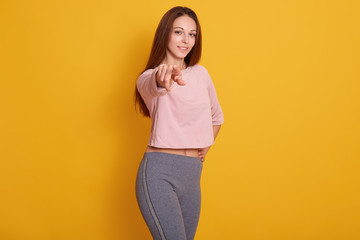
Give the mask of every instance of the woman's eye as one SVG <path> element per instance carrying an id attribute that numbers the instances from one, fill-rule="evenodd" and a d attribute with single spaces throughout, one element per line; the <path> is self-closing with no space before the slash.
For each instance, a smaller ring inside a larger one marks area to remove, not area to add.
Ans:
<path id="1" fill-rule="evenodd" d="M 176 34 L 180 35 L 181 33 L 181 31 L 175 31 L 175 35 Z"/>
<path id="2" fill-rule="evenodd" d="M 196 37 L 196 34 L 195 33 L 191 33 L 190 36 L 192 37 Z"/>

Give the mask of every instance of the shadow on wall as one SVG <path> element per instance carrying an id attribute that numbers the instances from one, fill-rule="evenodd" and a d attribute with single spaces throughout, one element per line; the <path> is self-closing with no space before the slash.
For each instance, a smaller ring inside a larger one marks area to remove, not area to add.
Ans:
<path id="1" fill-rule="evenodd" d="M 135 112 L 134 99 L 134 92 L 136 80 L 139 74 L 145 66 L 150 50 L 144 46 L 143 39 L 151 39 L 150 33 L 145 36 L 137 36 L 125 50 L 121 52 L 119 57 L 127 64 L 119 66 L 118 77 L 118 85 L 110 97 L 104 113 L 107 117 L 109 121 L 109 127 L 111 131 L 116 131 L 116 140 L 119 144 L 114 163 L 114 169 L 108 169 L 112 176 L 104 205 L 107 212 L 108 230 L 110 236 L 106 239 L 150 239 L 150 234 L 143 220 L 136 201 L 135 186 L 137 170 L 147 144 L 148 138 L 150 133 L 151 121 L 140 114 Z"/>

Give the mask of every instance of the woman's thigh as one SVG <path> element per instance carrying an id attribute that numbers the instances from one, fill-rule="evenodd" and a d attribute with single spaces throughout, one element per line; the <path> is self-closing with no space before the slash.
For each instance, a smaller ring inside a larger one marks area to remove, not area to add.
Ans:
<path id="1" fill-rule="evenodd" d="M 186 235 L 183 218 L 177 195 L 169 181 L 162 178 L 156 178 L 147 167 L 148 162 L 145 158 L 141 164 L 138 173 L 136 185 L 136 194 L 138 203 L 143 217 L 152 235 L 155 240 L 166 240 L 164 239 L 173 240 L 186 240 Z"/>

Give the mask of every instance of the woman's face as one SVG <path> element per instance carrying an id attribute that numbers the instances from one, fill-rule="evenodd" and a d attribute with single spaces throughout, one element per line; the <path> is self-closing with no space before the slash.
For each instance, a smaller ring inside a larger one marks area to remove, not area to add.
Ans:
<path id="1" fill-rule="evenodd" d="M 196 35 L 196 24 L 194 20 L 190 17 L 186 15 L 179 17 L 174 21 L 172 29 L 170 33 L 170 36 L 167 48 L 167 56 L 174 58 L 177 60 L 184 59 L 187 55 L 192 49 L 195 43 Z"/>

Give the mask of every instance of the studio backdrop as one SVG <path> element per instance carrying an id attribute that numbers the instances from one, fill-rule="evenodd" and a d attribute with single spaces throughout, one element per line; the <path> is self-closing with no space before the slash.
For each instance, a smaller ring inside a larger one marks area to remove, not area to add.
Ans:
<path id="1" fill-rule="evenodd" d="M 149 55 L 156 27 L 165 12 L 176 5 L 191 7 L 198 15 L 203 32 L 203 52 L 200 64 L 206 67 L 215 85 L 225 120 L 214 145 L 207 155 L 201 178 L 202 196 L 201 213 L 196 240 L 360 240 L 360 69 L 360 1 L 350 0 L 269 0 L 244 1 L 230 0 L 156 1 L 72 0 L 1 0 L 0 8 L 0 240 L 134 240 L 151 239 L 136 202 L 135 193 L 136 173 L 150 134 L 150 120 L 135 113 L 134 96 L 135 80 L 144 68 Z"/>

